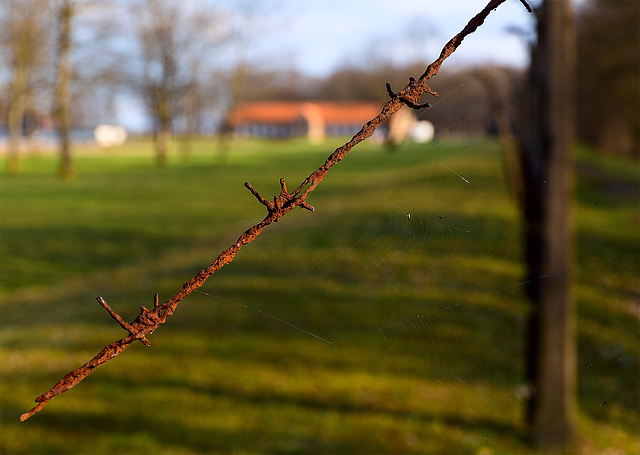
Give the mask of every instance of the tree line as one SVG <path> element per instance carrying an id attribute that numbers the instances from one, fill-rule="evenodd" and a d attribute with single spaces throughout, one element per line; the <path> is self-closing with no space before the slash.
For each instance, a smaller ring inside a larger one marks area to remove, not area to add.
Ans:
<path id="1" fill-rule="evenodd" d="M 3 0 L 0 4 L 0 124 L 8 134 L 8 167 L 11 172 L 19 172 L 22 136 L 32 130 L 33 113 L 48 113 L 53 120 L 59 141 L 61 176 L 73 175 L 69 136 L 71 127 L 92 126 L 114 117 L 117 97 L 133 97 L 144 105 L 153 130 L 158 164 L 164 165 L 171 136 L 178 133 L 185 138 L 224 130 L 224 115 L 243 99 L 356 99 L 386 102 L 385 83 L 404 85 L 397 75 L 422 73 L 425 60 L 417 54 L 415 63 L 398 64 L 383 55 L 360 58 L 358 63 L 347 63 L 325 77 L 313 77 L 287 67 L 267 69 L 256 60 L 251 50 L 267 31 L 265 17 L 278 18 L 278 3 L 244 1 L 188 4 L 174 0 L 99 1 L 95 0 Z M 635 157 L 639 156 L 638 86 L 639 70 L 638 9 L 634 2 L 591 0 L 578 9 L 578 138 L 604 150 Z M 448 98 L 445 104 L 435 101 L 425 117 L 434 123 L 438 136 L 480 135 L 498 131 L 498 124 L 513 121 L 525 96 L 526 70 L 492 66 L 462 69 L 434 78 L 433 88 Z M 615 89 L 600 97 L 598 88 L 603 83 Z M 536 39 L 523 37 L 533 45 Z"/>
<path id="2" fill-rule="evenodd" d="M 11 172 L 19 172 L 22 137 L 34 130 L 39 115 L 44 113 L 53 119 L 61 151 L 60 175 L 69 177 L 73 172 L 69 149 L 70 127 L 94 126 L 115 117 L 117 98 L 133 97 L 143 103 L 153 127 L 159 165 L 164 165 L 171 132 L 178 130 L 186 134 L 202 130 L 201 122 L 209 112 L 228 102 L 229 87 L 241 78 L 242 68 L 247 66 L 241 47 L 259 27 L 258 19 L 273 3 L 242 0 L 218 5 L 200 2 L 187 3 L 174 0 L 3 0 L 0 4 L 0 87 L 0 126 L 4 127 L 8 136 L 8 167 Z"/>

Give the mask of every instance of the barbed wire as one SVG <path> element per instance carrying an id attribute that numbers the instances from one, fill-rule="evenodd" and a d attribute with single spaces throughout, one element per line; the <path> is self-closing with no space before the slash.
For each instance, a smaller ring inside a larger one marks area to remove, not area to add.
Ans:
<path id="1" fill-rule="evenodd" d="M 469 21 L 462 31 L 453 37 L 443 48 L 439 57 L 427 67 L 424 73 L 417 79 L 410 77 L 408 85 L 395 94 L 388 83 L 386 88 L 390 98 L 376 117 L 367 122 L 353 138 L 330 154 L 325 163 L 314 171 L 293 191 L 289 193 L 284 179 L 280 180 L 281 192 L 271 201 L 267 200 L 249 183 L 245 181 L 245 186 L 267 210 L 267 215 L 262 221 L 243 232 L 235 243 L 221 253 L 212 263 L 183 285 L 182 289 L 167 301 L 161 304 L 156 293 L 154 297 L 153 308 L 150 310 L 141 305 L 139 314 L 132 323 L 128 323 L 110 307 L 102 297 L 97 297 L 98 301 L 129 335 L 104 347 L 97 355 L 81 366 L 68 373 L 49 390 L 35 399 L 36 405 L 29 411 L 20 416 L 20 421 L 25 421 L 39 411 L 56 396 L 71 389 L 101 365 L 118 356 L 136 340 L 150 347 L 148 337 L 172 315 L 180 302 L 188 295 L 202 286 L 209 277 L 224 266 L 232 261 L 242 246 L 250 243 L 269 225 L 279 220 L 297 206 L 312 211 L 316 210 L 305 201 L 332 167 L 338 163 L 358 144 L 374 134 L 379 125 L 405 106 L 415 109 L 429 108 L 429 103 L 419 103 L 421 96 L 427 93 L 433 96 L 439 96 L 436 92 L 427 86 L 427 81 L 437 74 L 444 60 L 454 52 L 465 38 L 481 26 L 488 15 L 506 0 L 491 0 L 484 9 Z M 530 13 L 531 9 L 525 0 L 520 0 Z"/>

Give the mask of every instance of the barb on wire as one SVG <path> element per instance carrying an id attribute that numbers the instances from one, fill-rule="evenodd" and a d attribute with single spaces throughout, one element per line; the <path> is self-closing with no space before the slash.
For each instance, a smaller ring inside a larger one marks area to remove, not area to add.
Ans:
<path id="1" fill-rule="evenodd" d="M 387 90 L 391 98 L 384 106 L 380 114 L 363 125 L 362 129 L 349 141 L 331 153 L 324 163 L 309 175 L 296 189 L 289 194 L 284 179 L 280 179 L 281 193 L 269 202 L 250 183 L 245 183 L 246 187 L 267 210 L 267 215 L 262 221 L 243 232 L 235 243 L 222 252 L 212 263 L 183 285 L 182 289 L 167 301 L 160 305 L 157 293 L 154 298 L 154 306 L 151 311 L 142 305 L 139 314 L 131 324 L 127 323 L 116 312 L 112 310 L 102 297 L 98 297 L 98 301 L 129 335 L 108 345 L 88 362 L 67 374 L 48 391 L 35 399 L 37 405 L 19 417 L 21 421 L 25 421 L 43 408 L 51 399 L 75 386 L 99 366 L 116 357 L 137 340 L 149 347 L 147 336 L 151 334 L 171 316 L 180 302 L 189 294 L 200 287 L 215 272 L 233 260 L 240 248 L 254 240 L 266 226 L 279 220 L 297 206 L 311 211 L 315 209 L 305 201 L 309 195 L 323 179 L 329 170 L 346 156 L 354 146 L 372 136 L 378 126 L 405 105 L 415 109 L 426 107 L 429 103 L 419 104 L 419 99 L 425 92 L 437 97 L 437 93 L 427 86 L 426 81 L 437 74 L 444 60 L 453 53 L 465 38 L 479 27 L 490 13 L 507 0 L 490 0 L 483 10 L 470 20 L 462 30 L 444 46 L 439 57 L 429 65 L 419 79 L 410 78 L 409 84 L 397 93 L 392 92 L 391 86 L 387 83 Z M 530 12 L 531 10 L 525 0 L 520 0 Z"/>
<path id="2" fill-rule="evenodd" d="M 432 107 L 430 103 L 417 104 L 405 97 L 399 97 L 398 94 L 394 93 L 389 83 L 386 83 L 386 89 L 391 99 L 398 98 L 403 103 L 409 107 L 416 110 Z M 427 87 L 427 91 L 434 96 L 439 96 L 436 92 Z M 409 77 L 410 84 L 416 81 L 414 77 Z"/>

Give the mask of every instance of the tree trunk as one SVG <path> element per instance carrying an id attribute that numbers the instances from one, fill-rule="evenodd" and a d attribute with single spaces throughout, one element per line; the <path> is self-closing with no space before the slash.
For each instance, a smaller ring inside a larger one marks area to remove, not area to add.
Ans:
<path id="1" fill-rule="evenodd" d="M 15 0 L 3 0 L 1 9 L 0 26 L 2 30 L 3 50 L 7 52 L 7 57 L 11 73 L 11 80 L 9 84 L 9 102 L 7 116 L 7 124 L 9 137 L 7 166 L 10 173 L 19 173 L 21 166 L 20 155 L 25 137 L 25 113 L 32 98 L 33 89 L 32 82 L 35 76 L 42 68 L 42 63 L 47 52 L 46 39 L 48 3 L 43 1 L 34 1 L 27 2 Z"/>
<path id="2" fill-rule="evenodd" d="M 171 141 L 171 129 L 170 122 L 163 121 L 158 124 L 156 128 L 155 139 L 156 156 L 157 164 L 161 167 L 165 167 L 167 164 L 167 159 L 168 151 Z"/>
<path id="3" fill-rule="evenodd" d="M 216 162 L 221 168 L 227 165 L 230 148 L 234 135 L 234 128 L 229 119 L 230 115 L 242 101 L 244 94 L 247 76 L 249 71 L 247 64 L 242 58 L 235 66 L 229 82 L 229 86 L 230 102 L 225 116 L 222 122 L 218 137 L 218 144 L 216 152 Z"/>
<path id="4" fill-rule="evenodd" d="M 155 118 L 155 127 L 154 132 L 155 136 L 156 162 L 161 167 L 165 167 L 167 163 L 167 156 L 171 142 L 173 113 L 172 96 L 168 82 L 164 82 L 161 87 L 153 87 L 151 91 L 151 104 L 153 107 L 153 114 Z"/>
<path id="5" fill-rule="evenodd" d="M 10 87 L 10 100 L 8 112 L 8 131 L 9 137 L 7 166 L 10 173 L 15 174 L 19 173 L 21 165 L 20 154 L 23 130 L 22 125 L 23 118 L 25 111 L 25 100 L 29 82 L 29 69 L 18 65 L 14 69 L 12 81 Z"/>
<path id="6" fill-rule="evenodd" d="M 54 115 L 56 122 L 60 150 L 60 162 L 59 173 L 62 178 L 70 178 L 73 174 L 73 165 L 71 157 L 70 128 L 69 108 L 70 104 L 71 64 L 70 58 L 71 42 L 71 28 L 74 11 L 70 0 L 64 0 L 60 7 L 58 14 L 58 41 L 57 74 L 55 86 L 55 100 Z"/>
<path id="7" fill-rule="evenodd" d="M 530 74 L 529 125 L 521 144 L 523 149 L 523 172 L 525 180 L 524 210 L 527 266 L 528 266 L 527 293 L 533 304 L 527 334 L 527 364 L 526 373 L 531 392 L 526 415 L 535 445 L 548 450 L 569 450 L 573 444 L 575 422 L 576 350 L 574 319 L 574 306 L 571 288 L 572 276 L 572 205 L 573 165 L 571 155 L 575 127 L 574 96 L 575 47 L 573 18 L 569 0 L 546 0 L 538 11 L 538 44 L 533 50 Z"/>

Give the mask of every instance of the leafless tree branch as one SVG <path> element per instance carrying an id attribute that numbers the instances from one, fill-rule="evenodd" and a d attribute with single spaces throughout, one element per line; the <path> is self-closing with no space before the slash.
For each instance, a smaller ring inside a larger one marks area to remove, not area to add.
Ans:
<path id="1" fill-rule="evenodd" d="M 42 409 L 51 399 L 75 386 L 98 367 L 122 353 L 127 347 L 137 340 L 148 346 L 151 344 L 146 337 L 151 334 L 173 314 L 178 304 L 189 294 L 202 286 L 210 276 L 225 265 L 231 262 L 242 246 L 252 242 L 268 225 L 278 221 L 297 206 L 313 211 L 315 210 L 305 200 L 323 179 L 330 169 L 342 160 L 354 146 L 372 136 L 378 126 L 405 105 L 415 108 L 426 107 L 418 101 L 425 92 L 437 97 L 437 93 L 427 86 L 426 81 L 436 75 L 445 59 L 453 53 L 466 37 L 477 29 L 491 12 L 507 0 L 491 0 L 483 10 L 479 13 L 453 38 L 444 46 L 438 59 L 429 65 L 419 79 L 410 78 L 409 84 L 396 94 L 387 86 L 391 99 L 385 104 L 380 114 L 365 124 L 359 132 L 349 141 L 334 151 L 327 159 L 324 164 L 311 173 L 294 191 L 288 192 L 284 179 L 280 179 L 281 193 L 269 202 L 249 183 L 245 183 L 246 187 L 267 210 L 267 215 L 262 221 L 243 232 L 235 243 L 221 253 L 212 263 L 183 285 L 182 289 L 166 302 L 159 304 L 157 293 L 154 298 L 154 306 L 151 311 L 142 305 L 140 313 L 131 324 L 126 323 L 118 314 L 113 311 L 102 297 L 97 297 L 98 301 L 129 335 L 107 346 L 87 363 L 67 374 L 47 392 L 36 398 L 37 405 L 27 412 L 21 415 L 20 420 L 24 421 Z M 519 0 L 528 8 L 525 0 Z"/>

